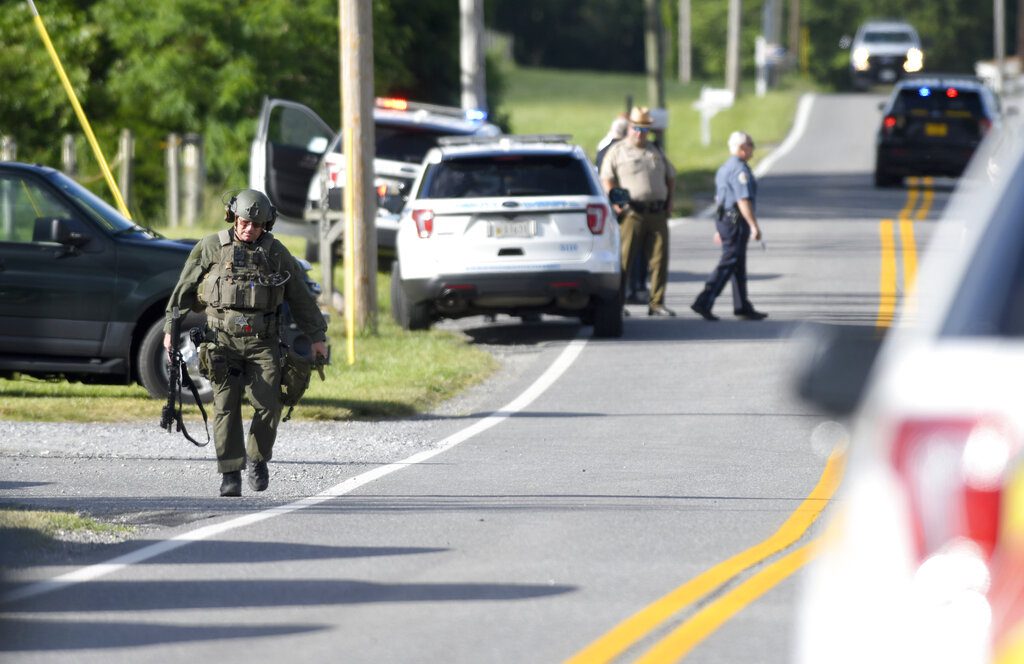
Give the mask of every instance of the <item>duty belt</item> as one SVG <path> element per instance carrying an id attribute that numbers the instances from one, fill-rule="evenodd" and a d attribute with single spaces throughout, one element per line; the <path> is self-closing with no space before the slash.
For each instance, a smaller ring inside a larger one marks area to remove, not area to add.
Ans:
<path id="1" fill-rule="evenodd" d="M 655 213 L 660 212 L 666 209 L 666 201 L 634 201 L 630 200 L 629 206 L 636 211 L 640 213 Z"/>
<path id="2" fill-rule="evenodd" d="M 225 332 L 231 336 L 268 338 L 277 335 L 277 327 L 278 321 L 276 313 L 250 312 L 231 310 L 218 310 L 215 314 L 207 309 L 207 324 L 210 329 Z"/>

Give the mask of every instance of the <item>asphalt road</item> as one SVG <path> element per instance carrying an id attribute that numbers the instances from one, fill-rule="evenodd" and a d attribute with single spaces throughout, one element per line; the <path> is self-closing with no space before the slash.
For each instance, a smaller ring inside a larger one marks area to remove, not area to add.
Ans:
<path id="1" fill-rule="evenodd" d="M 589 330 L 554 318 L 526 326 L 505 317 L 491 324 L 479 318 L 451 324 L 504 359 L 500 375 L 431 416 L 402 422 L 317 425 L 290 423 L 281 432 L 268 493 L 219 500 L 211 453 L 168 441 L 146 424 L 105 427 L 24 426 L 0 421 L 0 503 L 82 510 L 140 525 L 139 535 L 126 543 L 70 548 L 59 556 L 27 560 L 10 544 L 0 547 L 7 574 L 0 588 L 0 657 L 6 662 L 332 661 L 361 662 L 557 662 L 584 652 L 588 660 L 640 661 L 667 636 L 673 644 L 652 652 L 652 662 L 684 658 L 693 663 L 789 662 L 793 644 L 793 617 L 799 594 L 799 565 L 770 583 L 759 576 L 794 547 L 742 567 L 690 603 L 669 594 L 776 533 L 818 485 L 839 429 L 794 396 L 791 381 L 802 348 L 791 336 L 805 323 L 876 326 L 883 306 L 883 220 L 918 217 L 896 241 L 896 298 L 913 275 L 908 250 L 922 251 L 949 193 L 949 183 L 885 190 L 872 187 L 873 134 L 879 96 L 841 95 L 814 98 L 800 136 L 761 178 L 759 207 L 767 248 L 752 246 L 749 258 L 751 300 L 771 317 L 760 323 L 733 319 L 728 289 L 715 307 L 721 322 L 704 322 L 687 308 L 718 258 L 710 219 L 673 221 L 667 305 L 679 311 L 677 319 L 647 319 L 644 307 L 631 306 L 622 340 L 589 340 Z M 748 581 L 760 588 L 751 599 L 737 600 L 713 628 L 695 628 L 693 619 Z M 619 630 L 622 641 L 601 640 L 637 613 L 645 619 Z M 793 546 L 808 543 L 821 531 L 819 522 Z"/>

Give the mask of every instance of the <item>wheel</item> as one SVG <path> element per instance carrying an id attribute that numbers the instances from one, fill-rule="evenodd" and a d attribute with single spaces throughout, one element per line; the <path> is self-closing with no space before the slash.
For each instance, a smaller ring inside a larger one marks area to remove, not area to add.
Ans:
<path id="1" fill-rule="evenodd" d="M 541 322 L 542 318 L 541 314 L 537 312 L 529 312 L 531 313 L 526 313 L 519 316 L 522 323 L 537 323 Z"/>
<path id="2" fill-rule="evenodd" d="M 876 162 L 874 174 L 874 182 L 876 187 L 883 188 L 896 186 L 902 182 L 902 178 L 900 176 L 896 176 L 886 171 Z"/>
<path id="3" fill-rule="evenodd" d="M 391 308 L 393 319 L 405 330 L 425 330 L 430 328 L 431 322 L 429 307 L 426 303 L 410 303 L 401 286 L 400 268 L 397 260 L 392 263 L 390 292 L 391 298 Z"/>
<path id="4" fill-rule="evenodd" d="M 136 362 L 140 382 L 153 398 L 166 399 L 168 391 L 168 377 L 167 354 L 163 346 L 164 328 L 164 318 L 158 318 L 147 330 L 139 346 Z M 182 330 L 179 346 L 189 374 L 196 386 L 202 403 L 210 403 L 213 399 L 212 385 L 199 374 L 197 351 L 191 342 L 187 330 Z M 182 391 L 182 400 L 187 403 L 194 403 L 194 398 L 187 388 Z"/>
<path id="5" fill-rule="evenodd" d="M 597 301 L 593 307 L 593 336 L 597 338 L 617 338 L 623 335 L 622 303 L 617 299 L 610 301 Z"/>

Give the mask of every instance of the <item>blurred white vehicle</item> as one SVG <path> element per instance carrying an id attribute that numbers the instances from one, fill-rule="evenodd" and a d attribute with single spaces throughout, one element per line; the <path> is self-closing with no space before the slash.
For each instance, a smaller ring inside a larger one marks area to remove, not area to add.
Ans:
<path id="1" fill-rule="evenodd" d="M 930 244 L 913 297 L 907 298 L 900 321 L 883 343 L 853 422 L 847 474 L 824 537 L 821 557 L 808 568 L 798 628 L 796 660 L 799 664 L 913 662 L 964 664 L 1024 661 L 1024 476 L 1020 455 L 1024 436 L 1024 186 L 1024 154 L 1016 134 L 991 136 L 982 146 L 959 185 Z M 814 401 L 841 409 L 852 404 L 827 393 L 842 379 L 835 370 L 855 347 L 841 340 L 818 363 L 804 389 Z"/>

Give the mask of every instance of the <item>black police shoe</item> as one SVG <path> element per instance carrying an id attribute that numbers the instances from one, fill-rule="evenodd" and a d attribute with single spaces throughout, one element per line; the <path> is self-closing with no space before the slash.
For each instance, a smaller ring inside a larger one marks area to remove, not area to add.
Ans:
<path id="1" fill-rule="evenodd" d="M 762 320 L 768 317 L 768 314 L 757 311 L 752 308 L 740 310 L 734 312 L 736 317 L 748 320 Z"/>
<path id="2" fill-rule="evenodd" d="M 268 466 L 266 461 L 257 461 L 252 463 L 248 470 L 247 474 L 248 484 L 252 490 L 258 492 L 266 490 L 269 485 L 269 475 Z"/>
<path id="3" fill-rule="evenodd" d="M 699 302 L 696 302 L 691 305 L 691 309 L 707 321 L 716 321 L 720 319 L 712 313 L 711 309 Z"/>
<path id="4" fill-rule="evenodd" d="M 223 478 L 220 490 L 220 496 L 225 497 L 236 497 L 241 496 L 241 471 L 233 471 L 231 472 L 223 473 Z"/>
<path id="5" fill-rule="evenodd" d="M 651 305 L 648 310 L 648 316 L 668 316 L 673 317 L 677 314 L 672 310 L 668 308 L 663 305 Z"/>

